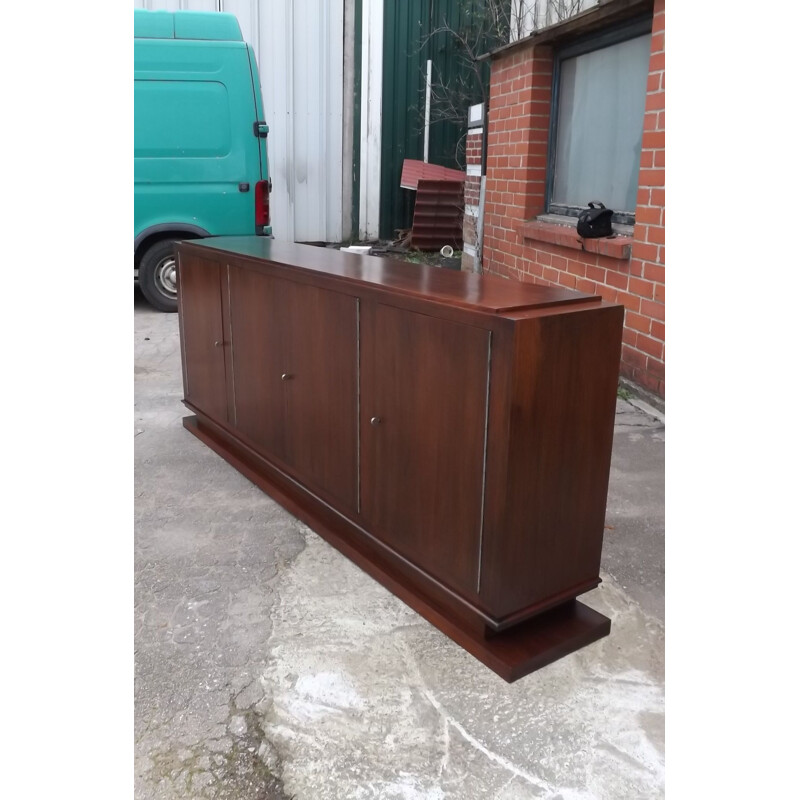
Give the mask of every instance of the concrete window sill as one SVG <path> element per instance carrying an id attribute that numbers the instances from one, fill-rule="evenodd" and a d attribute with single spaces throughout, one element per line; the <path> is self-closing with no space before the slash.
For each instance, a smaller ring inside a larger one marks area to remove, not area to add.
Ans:
<path id="1" fill-rule="evenodd" d="M 633 241 L 632 236 L 617 233 L 613 237 L 598 239 L 585 239 L 579 236 L 574 226 L 555 224 L 538 220 L 530 220 L 522 223 L 518 227 L 517 232 L 525 239 L 553 244 L 568 248 L 602 255 L 621 260 L 630 260 Z"/>

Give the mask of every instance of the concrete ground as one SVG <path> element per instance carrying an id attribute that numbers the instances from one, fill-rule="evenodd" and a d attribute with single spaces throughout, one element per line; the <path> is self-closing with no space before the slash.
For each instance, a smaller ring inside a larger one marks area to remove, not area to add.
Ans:
<path id="1" fill-rule="evenodd" d="M 601 586 L 581 599 L 612 619 L 611 635 L 509 686 L 334 550 L 180 426 L 183 408 L 177 316 L 154 312 L 137 293 L 135 311 L 135 794 L 136 800 L 217 798 L 221 800 L 344 800 L 374 798 L 485 800 L 567 800 L 657 798 L 664 796 L 664 425 L 657 417 L 622 399 L 618 403 Z"/>

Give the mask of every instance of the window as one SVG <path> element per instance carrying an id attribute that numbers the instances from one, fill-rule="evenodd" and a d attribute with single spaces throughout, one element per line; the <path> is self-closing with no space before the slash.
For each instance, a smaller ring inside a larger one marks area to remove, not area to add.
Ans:
<path id="1" fill-rule="evenodd" d="M 647 17 L 610 31 L 581 40 L 563 48 L 555 54 L 553 94 L 547 185 L 547 207 L 549 213 L 576 216 L 592 201 L 599 201 L 615 211 L 614 222 L 633 225 L 636 202 L 647 79 L 649 66 L 651 18 Z"/>

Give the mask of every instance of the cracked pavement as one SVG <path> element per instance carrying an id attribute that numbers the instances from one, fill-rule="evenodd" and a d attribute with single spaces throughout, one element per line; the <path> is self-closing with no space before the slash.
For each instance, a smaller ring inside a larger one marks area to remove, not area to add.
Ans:
<path id="1" fill-rule="evenodd" d="M 623 400 L 618 401 L 601 586 L 580 599 L 613 619 L 611 635 L 509 686 L 315 535 L 184 429 L 177 315 L 155 313 L 137 293 L 135 311 L 135 797 L 139 800 L 205 798 L 331 800 L 355 798 L 549 800 L 660 798 L 664 793 L 664 423 Z"/>

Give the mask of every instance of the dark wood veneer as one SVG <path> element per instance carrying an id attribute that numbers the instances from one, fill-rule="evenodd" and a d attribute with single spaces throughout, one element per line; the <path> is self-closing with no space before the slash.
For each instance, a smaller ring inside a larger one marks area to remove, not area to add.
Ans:
<path id="1" fill-rule="evenodd" d="M 194 434 L 417 611 L 506 680 L 515 679 L 608 633 L 610 622 L 574 598 L 597 585 L 610 459 L 623 310 L 590 295 L 251 237 L 179 243 L 179 288 L 185 403 L 196 415 L 183 422 Z"/>

